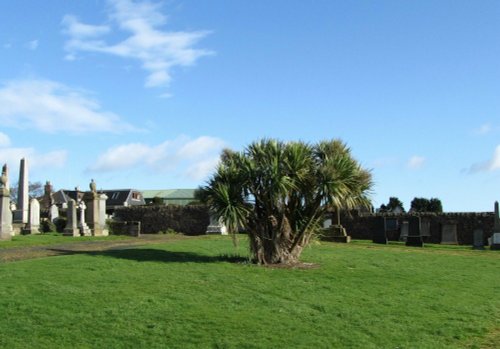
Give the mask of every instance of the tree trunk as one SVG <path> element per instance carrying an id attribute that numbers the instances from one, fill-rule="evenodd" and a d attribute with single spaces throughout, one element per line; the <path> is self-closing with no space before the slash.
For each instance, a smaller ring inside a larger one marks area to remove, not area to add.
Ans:
<path id="1" fill-rule="evenodd" d="M 292 240 L 283 236 L 278 236 L 274 239 L 264 239 L 257 234 L 249 233 L 250 249 L 254 262 L 258 264 L 296 264 L 299 260 L 302 251 L 305 244 L 298 244 L 292 249 Z"/>

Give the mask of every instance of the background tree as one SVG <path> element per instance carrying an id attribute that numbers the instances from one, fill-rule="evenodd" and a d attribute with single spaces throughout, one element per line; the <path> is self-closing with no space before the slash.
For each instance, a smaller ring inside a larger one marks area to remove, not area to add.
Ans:
<path id="1" fill-rule="evenodd" d="M 165 204 L 162 198 L 158 196 L 154 196 L 152 200 L 151 204 L 157 206 L 165 205 Z"/>
<path id="2" fill-rule="evenodd" d="M 223 151 L 218 168 L 207 184 L 198 191 L 198 197 L 209 205 L 210 209 L 220 216 L 230 232 L 235 233 L 242 226 L 249 235 L 250 251 L 254 262 L 261 264 L 276 263 L 294 263 L 298 261 L 303 249 L 314 235 L 320 231 L 325 212 L 330 208 L 347 209 L 371 205 L 368 195 L 372 185 L 371 173 L 366 170 L 352 157 L 350 149 L 340 140 L 324 141 L 314 145 L 301 142 L 290 142 L 286 143 L 271 139 L 254 142 L 241 152 Z"/>
<path id="3" fill-rule="evenodd" d="M 418 198 L 416 197 L 412 200 L 411 205 L 411 211 L 414 212 L 434 212 L 439 213 L 443 212 L 442 204 L 440 200 L 436 198 L 426 199 L 428 198 Z"/>
<path id="4" fill-rule="evenodd" d="M 390 197 L 387 205 L 383 204 L 380 207 L 380 212 L 392 212 L 398 208 L 399 207 L 404 213 L 405 211 L 403 204 L 397 197 Z"/>
<path id="5" fill-rule="evenodd" d="M 35 182 L 29 182 L 28 187 L 28 194 L 30 198 L 37 198 L 43 196 L 44 192 L 44 188 L 43 184 L 39 181 Z M 10 200 L 17 203 L 18 197 L 18 182 L 17 182 L 11 187 L 10 192 Z"/>

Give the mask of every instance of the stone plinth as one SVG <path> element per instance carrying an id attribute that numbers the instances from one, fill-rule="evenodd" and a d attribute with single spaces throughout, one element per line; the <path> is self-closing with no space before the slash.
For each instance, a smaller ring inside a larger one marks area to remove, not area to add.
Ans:
<path id="1" fill-rule="evenodd" d="M 0 240 L 10 240 L 13 234 L 12 221 L 12 213 L 10 209 L 10 197 L 9 190 L 5 188 L 0 188 Z"/>
<path id="2" fill-rule="evenodd" d="M 105 236 L 109 235 L 108 231 L 105 225 L 105 214 L 106 202 L 107 196 L 104 194 L 100 195 L 94 192 L 90 192 L 85 194 L 84 198 L 86 207 L 85 212 L 85 221 L 93 236 Z"/>

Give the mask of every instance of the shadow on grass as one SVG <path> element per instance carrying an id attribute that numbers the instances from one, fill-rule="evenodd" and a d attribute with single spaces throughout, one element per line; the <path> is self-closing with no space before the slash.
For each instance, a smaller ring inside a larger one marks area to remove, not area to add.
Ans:
<path id="1" fill-rule="evenodd" d="M 93 251 L 62 249 L 51 249 L 51 251 L 55 252 L 59 255 L 78 255 L 101 256 L 145 262 L 149 261 L 158 262 L 164 262 L 173 263 L 178 262 L 183 263 L 187 262 L 198 263 L 207 263 L 222 262 L 239 263 L 248 262 L 247 258 L 236 255 L 227 255 L 211 256 L 190 252 L 180 252 L 152 249 L 128 248 L 130 249 L 115 249 L 100 251 Z"/>

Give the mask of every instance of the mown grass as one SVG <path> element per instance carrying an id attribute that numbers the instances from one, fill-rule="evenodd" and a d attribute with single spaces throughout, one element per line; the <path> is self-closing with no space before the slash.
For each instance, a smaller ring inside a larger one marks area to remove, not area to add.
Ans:
<path id="1" fill-rule="evenodd" d="M 27 235 L 19 235 L 13 236 L 11 240 L 4 240 L 0 241 L 0 249 L 6 249 L 24 247 L 42 246 L 59 244 L 74 243 L 85 241 L 111 241 L 129 239 L 131 238 L 127 236 L 112 235 L 104 237 L 99 237 L 85 236 L 74 238 L 62 235 L 62 234 L 53 232 L 55 233 L 50 233 Z"/>
<path id="2" fill-rule="evenodd" d="M 139 248 L 98 252 L 79 252 L 68 255 L 0 264 L 0 347 L 15 348 L 87 348 L 419 348 L 487 347 L 498 342 L 492 339 L 499 330 L 500 312 L 500 253 L 493 251 L 472 251 L 458 248 L 432 249 L 407 248 L 400 245 L 381 246 L 359 242 L 346 245 L 327 243 L 315 244 L 304 252 L 303 260 L 320 266 L 312 269 L 287 269 L 259 267 L 246 263 L 246 248 L 244 240 L 236 251 L 228 237 L 201 237 Z"/>

